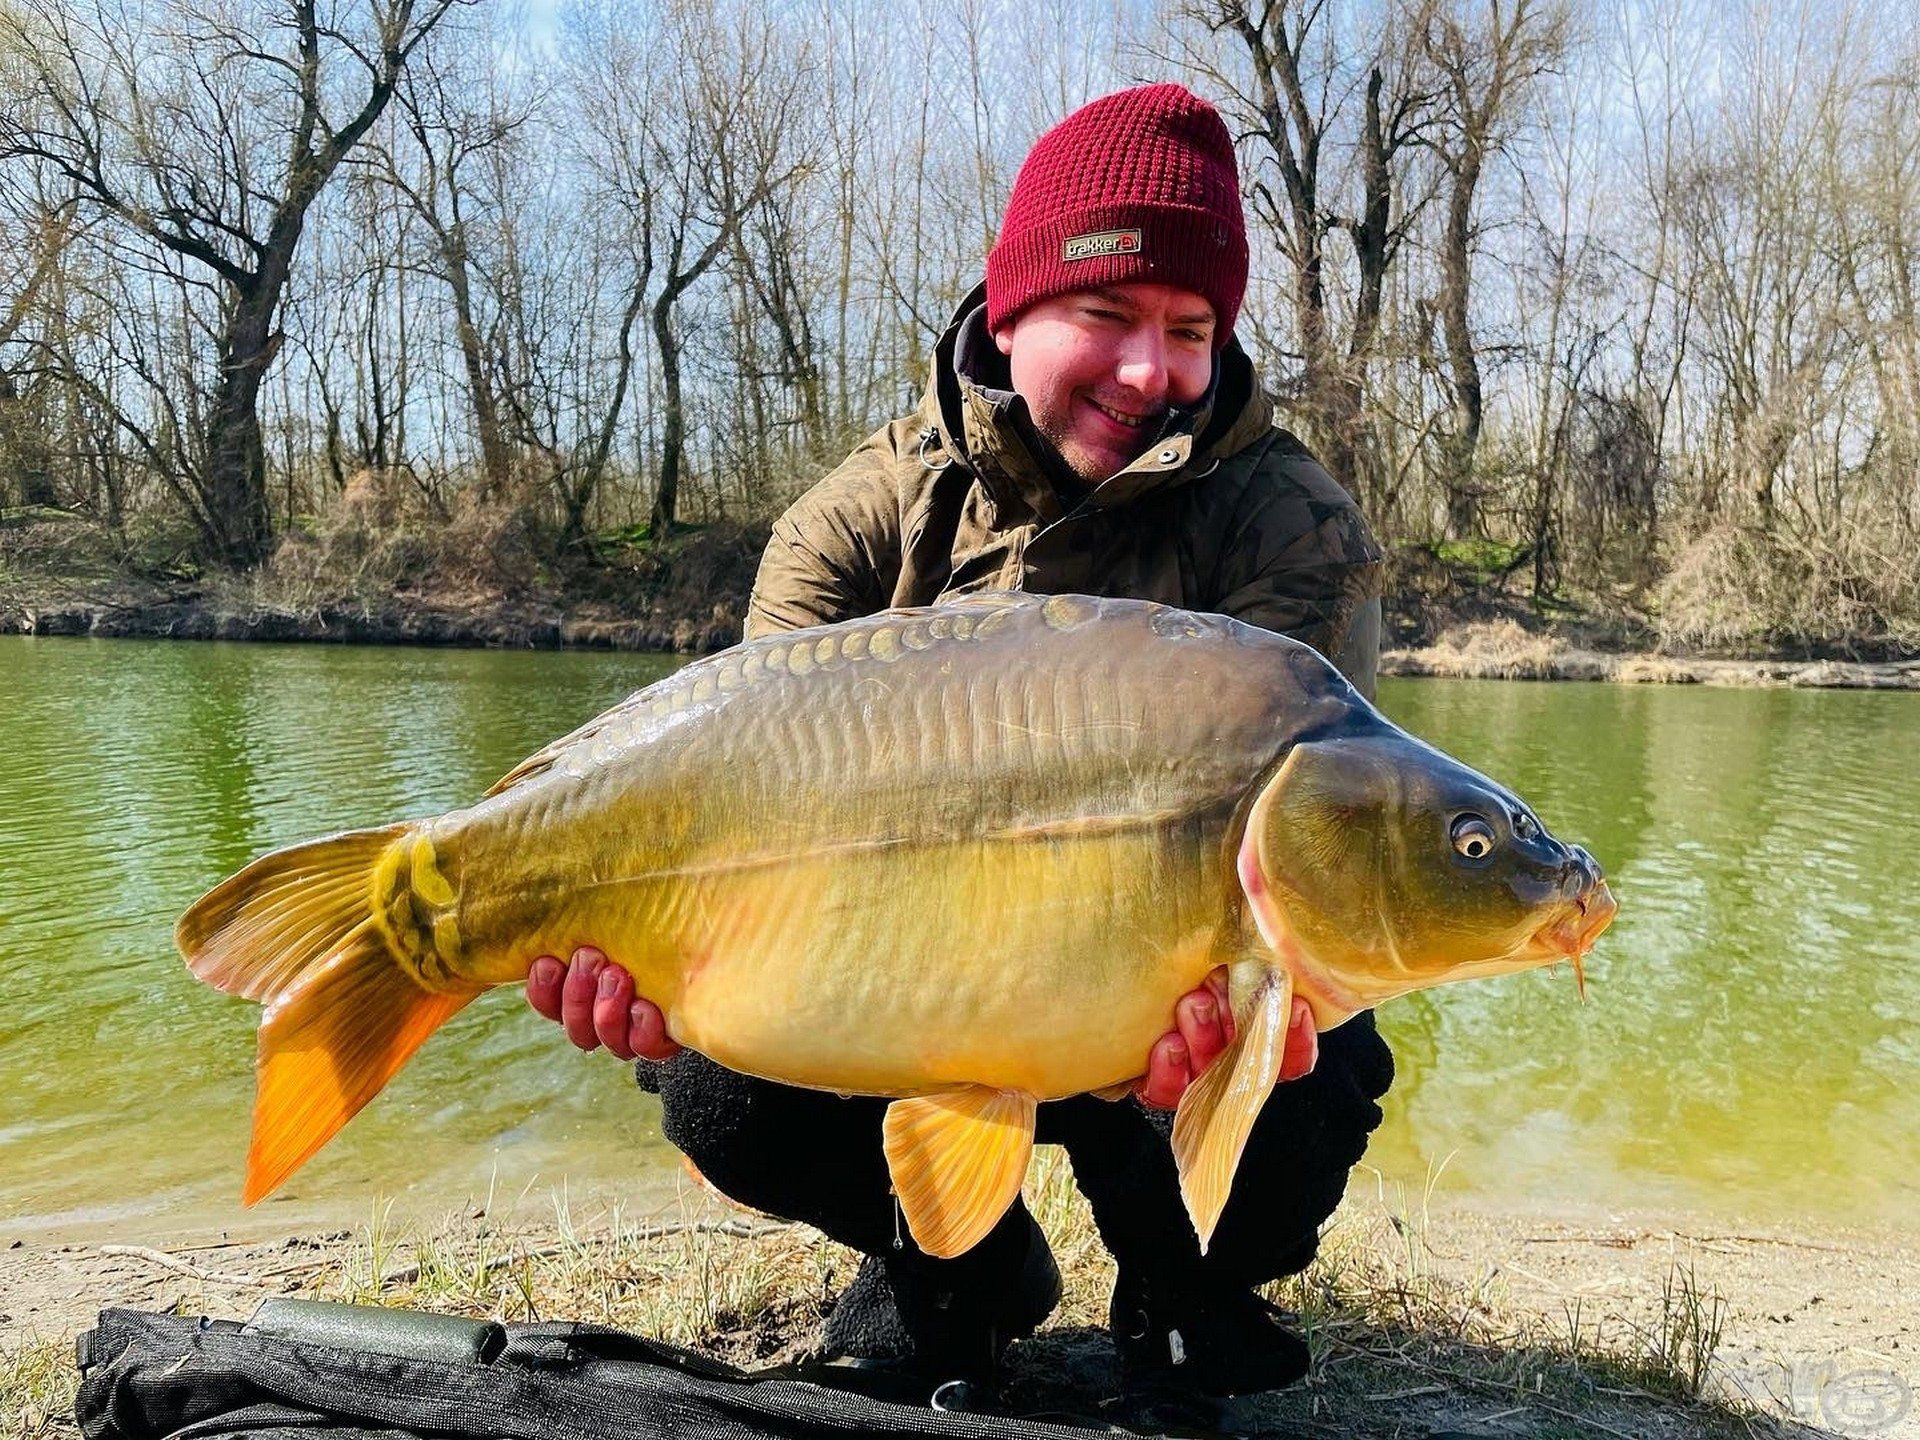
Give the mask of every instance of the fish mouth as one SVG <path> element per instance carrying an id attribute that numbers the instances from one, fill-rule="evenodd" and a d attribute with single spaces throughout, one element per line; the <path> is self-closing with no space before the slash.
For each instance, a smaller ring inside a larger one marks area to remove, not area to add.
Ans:
<path id="1" fill-rule="evenodd" d="M 1567 960 L 1571 962 L 1580 994 L 1585 996 L 1584 957 L 1617 915 L 1618 905 L 1605 879 L 1598 881 L 1571 901 L 1571 906 L 1535 932 L 1531 947 L 1552 961 Z"/>

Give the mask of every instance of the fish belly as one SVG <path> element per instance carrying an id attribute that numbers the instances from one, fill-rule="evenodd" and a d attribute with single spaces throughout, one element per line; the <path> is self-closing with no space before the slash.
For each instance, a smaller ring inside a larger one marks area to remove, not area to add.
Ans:
<path id="1" fill-rule="evenodd" d="M 439 872 L 458 897 L 456 922 L 432 924 L 466 948 L 447 968 L 483 984 L 515 982 L 532 956 L 595 943 L 634 973 L 639 993 L 661 1005 L 675 1038 L 744 1073 L 846 1093 L 907 1094 L 967 1083 L 1016 1088 L 1046 1099 L 1104 1087 L 1139 1074 L 1177 999 L 1244 940 L 1226 839 L 1234 814 L 1302 722 L 1318 723 L 1344 703 L 1315 677 L 1330 670 L 1303 648 L 1245 627 L 1133 602 L 990 596 L 938 612 L 901 612 L 751 642 L 652 686 L 529 761 L 480 805 L 431 822 Z"/>
<path id="2" fill-rule="evenodd" d="M 793 860 L 753 871 L 684 880 L 662 899 L 656 932 L 677 936 L 679 983 L 666 1005 L 671 1034 L 726 1066 L 779 1081 L 846 1093 L 907 1094 L 972 1083 L 1014 1089 L 1048 1100 L 1103 1087 L 1141 1074 L 1151 1044 L 1171 1024 L 1173 1003 L 1216 963 L 1224 896 L 1218 865 L 1163 834 L 1027 842 L 980 841 L 927 848 L 891 847 Z"/>

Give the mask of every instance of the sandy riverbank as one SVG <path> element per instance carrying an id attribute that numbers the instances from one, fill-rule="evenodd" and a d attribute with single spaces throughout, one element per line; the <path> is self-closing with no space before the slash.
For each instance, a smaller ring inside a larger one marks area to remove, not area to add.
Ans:
<path id="1" fill-rule="evenodd" d="M 1306 1387 L 1233 1406 L 1231 1427 L 1242 1434 L 1731 1436 L 1782 1433 L 1904 1437 L 1920 1435 L 1914 1401 L 1920 1341 L 1920 1253 L 1911 1238 L 1817 1226 L 1792 1234 L 1673 1216 L 1542 1213 L 1408 1204 L 1357 1183 L 1312 1269 L 1275 1293 L 1305 1316 L 1317 1362 Z M 645 1214 L 522 1200 L 508 1213 L 465 1213 L 429 1227 L 197 1238 L 150 1235 L 140 1242 L 28 1243 L 0 1251 L 0 1380 L 14 1378 L 0 1434 L 58 1434 L 70 1338 L 108 1304 L 244 1317 L 264 1295 L 288 1293 L 522 1319 L 533 1313 L 609 1322 L 702 1347 L 749 1368 L 804 1355 L 817 1341 L 821 1317 L 850 1275 L 855 1258 L 804 1230 L 730 1215 L 690 1190 Z M 1068 1296 L 1046 1331 L 1019 1350 L 1009 1381 L 1014 1402 L 1095 1412 L 1113 1390 L 1112 1356 L 1101 1325 L 1111 1271 L 1060 1171 L 1042 1168 L 1034 1198 L 1067 1273 Z M 1709 1359 L 1699 1400 L 1683 1393 Z"/>

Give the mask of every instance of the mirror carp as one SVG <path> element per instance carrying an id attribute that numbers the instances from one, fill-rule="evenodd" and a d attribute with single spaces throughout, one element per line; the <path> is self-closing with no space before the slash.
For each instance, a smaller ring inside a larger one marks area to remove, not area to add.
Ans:
<path id="1" fill-rule="evenodd" d="M 1172 1134 L 1184 1199 L 1204 1247 L 1220 1217 L 1247 1134 L 1278 1077 L 1295 993 L 1324 1030 L 1408 990 L 1582 958 L 1616 907 L 1593 857 L 1552 837 L 1523 801 L 1389 722 L 1310 647 L 1235 621 L 1132 600 L 996 593 L 765 637 L 686 666 L 528 758 L 468 809 L 296 845 L 262 857 L 203 896 L 178 922 L 177 943 L 194 976 L 263 1005 L 246 1202 L 274 1191 L 374 1096 L 429 1035 L 485 988 L 522 983 L 533 957 L 594 943 L 626 967 L 676 1040 L 731 1068 L 791 1085 L 891 1097 L 883 1128 L 890 1171 L 911 1234 L 932 1255 L 962 1254 L 988 1232 L 1020 1190 L 1039 1102 L 1090 1092 L 1124 1095 L 1183 994 L 1226 965 L 1236 1038 L 1183 1095 Z"/>

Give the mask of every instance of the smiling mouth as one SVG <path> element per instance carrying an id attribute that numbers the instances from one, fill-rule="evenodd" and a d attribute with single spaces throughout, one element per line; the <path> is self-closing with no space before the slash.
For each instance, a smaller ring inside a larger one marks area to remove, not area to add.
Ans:
<path id="1" fill-rule="evenodd" d="M 1149 422 L 1158 418 L 1159 411 L 1135 414 L 1115 409 L 1087 396 L 1087 403 L 1102 415 L 1120 425 L 1132 430 L 1143 429 Z"/>

